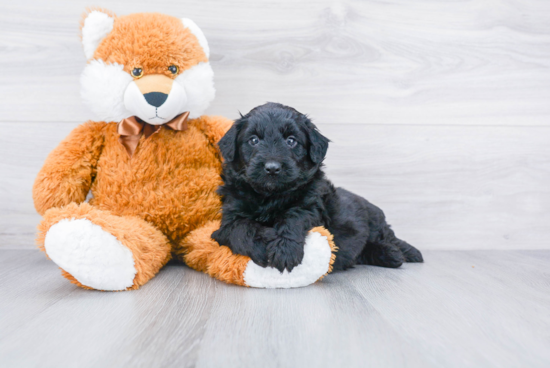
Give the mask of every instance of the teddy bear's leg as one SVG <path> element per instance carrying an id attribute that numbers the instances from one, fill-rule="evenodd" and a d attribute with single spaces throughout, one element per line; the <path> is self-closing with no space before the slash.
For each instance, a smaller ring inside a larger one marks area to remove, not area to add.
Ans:
<path id="1" fill-rule="evenodd" d="M 264 268 L 251 261 L 249 257 L 233 254 L 227 246 L 221 246 L 211 238 L 211 234 L 220 227 L 220 222 L 212 221 L 190 233 L 183 241 L 180 248 L 176 249 L 175 256 L 182 260 L 188 265 L 193 268 L 225 282 L 245 286 L 264 288 L 290 288 L 307 286 L 322 278 L 331 271 L 337 249 L 333 242 L 331 233 L 322 227 L 313 228 L 306 239 L 304 250 L 304 258 L 301 264 L 295 267 L 290 273 L 286 270 L 282 273 L 272 267 Z"/>
<path id="2" fill-rule="evenodd" d="M 79 204 L 73 203 L 61 208 L 52 208 L 45 213 L 42 221 L 39 225 L 38 245 L 62 270 L 63 275 L 73 283 L 84 288 L 102 290 L 125 290 L 136 289 L 151 279 L 170 258 L 171 245 L 166 237 L 151 224 L 137 217 L 117 216 L 85 203 Z"/>

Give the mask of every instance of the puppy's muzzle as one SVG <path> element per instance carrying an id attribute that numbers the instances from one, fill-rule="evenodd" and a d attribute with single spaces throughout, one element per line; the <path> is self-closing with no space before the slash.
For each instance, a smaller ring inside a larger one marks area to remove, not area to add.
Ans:
<path id="1" fill-rule="evenodd" d="M 271 161 L 270 161 L 266 163 L 264 167 L 265 172 L 270 175 L 277 175 L 280 173 L 281 169 L 281 164 L 277 162 Z"/>

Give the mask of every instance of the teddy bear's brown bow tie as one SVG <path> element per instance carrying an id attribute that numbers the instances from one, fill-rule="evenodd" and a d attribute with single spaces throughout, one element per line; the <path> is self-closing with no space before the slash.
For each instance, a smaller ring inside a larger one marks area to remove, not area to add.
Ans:
<path id="1" fill-rule="evenodd" d="M 144 135 L 146 139 L 159 130 L 163 125 L 177 131 L 182 131 L 187 129 L 187 119 L 189 115 L 189 112 L 184 112 L 167 123 L 160 125 L 155 125 L 149 124 L 134 116 L 122 120 L 117 126 L 117 131 L 119 135 L 119 141 L 125 148 L 130 157 L 132 156 L 136 149 L 142 135 Z"/>

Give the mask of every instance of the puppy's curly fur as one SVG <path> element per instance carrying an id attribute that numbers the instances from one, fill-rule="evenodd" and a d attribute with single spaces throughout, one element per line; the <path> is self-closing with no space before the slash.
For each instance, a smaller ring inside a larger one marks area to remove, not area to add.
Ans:
<path id="1" fill-rule="evenodd" d="M 322 162 L 327 152 L 329 140 L 320 133 L 310 119 L 292 108 L 277 103 L 268 103 L 254 109 L 237 121 L 218 144 L 224 159 L 222 178 L 225 183 L 217 190 L 223 199 L 222 225 L 212 236 L 218 243 L 229 246 L 233 252 L 248 256 L 257 264 L 290 271 L 301 262 L 304 254 L 303 247 L 308 230 L 316 226 L 324 226 L 333 234 L 335 243 L 339 248 L 333 269 L 342 270 L 357 264 L 368 264 L 386 267 L 399 267 L 404 262 L 423 262 L 422 255 L 416 248 L 397 238 L 385 219 L 384 212 L 363 198 L 341 188 L 335 188 L 322 171 Z"/>

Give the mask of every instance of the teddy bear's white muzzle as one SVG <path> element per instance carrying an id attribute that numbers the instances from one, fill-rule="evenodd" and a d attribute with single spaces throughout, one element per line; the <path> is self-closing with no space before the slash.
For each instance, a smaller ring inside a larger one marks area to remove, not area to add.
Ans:
<path id="1" fill-rule="evenodd" d="M 184 88 L 175 80 L 167 97 L 163 98 L 161 92 L 149 92 L 147 98 L 140 90 L 135 82 L 131 82 L 126 89 L 124 96 L 124 104 L 127 110 L 147 123 L 154 125 L 161 125 L 168 122 L 178 115 L 184 112 L 187 101 L 187 95 Z"/>

